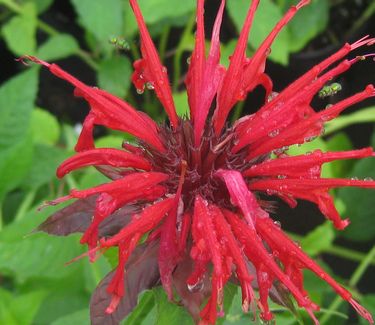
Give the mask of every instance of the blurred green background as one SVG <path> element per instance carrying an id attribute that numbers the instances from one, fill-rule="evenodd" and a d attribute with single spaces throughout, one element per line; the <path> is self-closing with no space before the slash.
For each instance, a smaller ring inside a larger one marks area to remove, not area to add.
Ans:
<path id="1" fill-rule="evenodd" d="M 85 258 L 65 267 L 65 263 L 85 251 L 76 235 L 64 238 L 52 237 L 42 233 L 32 233 L 33 229 L 57 208 L 49 207 L 37 213 L 37 208 L 42 202 L 62 195 L 72 188 L 85 188 L 106 180 L 92 169 L 74 173 L 60 181 L 55 176 L 55 168 L 71 154 L 82 122 L 89 109 L 83 101 L 73 98 L 71 87 L 36 66 L 26 67 L 13 59 L 28 54 L 57 63 L 86 83 L 96 85 L 125 99 L 157 120 L 162 122 L 165 116 L 153 93 L 147 91 L 140 96 L 131 85 L 132 62 L 139 57 L 139 40 L 134 18 L 126 0 L 0 0 L 0 204 L 0 325 L 89 324 L 88 308 L 90 296 L 98 282 L 111 270 L 113 261 L 103 257 L 91 265 Z M 303 203 L 293 212 L 281 207 L 277 216 L 286 230 L 336 278 L 353 292 L 356 298 L 375 314 L 375 285 L 373 278 L 375 259 L 374 241 L 375 235 L 373 192 L 369 190 L 342 189 L 335 192 L 336 202 L 343 216 L 349 216 L 352 222 L 348 229 L 339 233 L 323 219 L 314 207 Z M 267 71 L 273 79 L 276 92 L 349 40 L 354 41 L 374 30 L 375 1 L 368 0 L 314 0 L 311 5 L 303 9 L 281 33 L 273 46 Z M 170 74 L 179 115 L 187 114 L 186 93 L 183 89 L 183 81 L 194 42 L 195 0 L 174 1 L 172 6 L 170 0 L 139 0 L 147 24 Z M 289 149 L 293 155 L 319 148 L 323 150 L 344 150 L 374 145 L 375 101 L 368 100 L 327 125 L 325 135 L 303 146 Z M 193 324 L 181 307 L 170 304 L 161 290 L 155 289 L 144 294 L 139 305 L 127 319 L 125 324 Z M 306 288 L 322 309 L 318 315 L 323 324 L 362 324 L 347 305 L 338 300 L 328 286 L 307 272 Z M 249 54 L 257 47 L 291 4 L 296 4 L 294 0 L 262 0 L 249 39 Z M 375 64 L 366 60 L 338 79 L 344 90 L 333 96 L 314 100 L 315 107 L 322 108 L 364 88 L 367 83 L 374 82 Z M 227 65 L 248 7 L 250 0 L 228 0 L 222 31 L 222 64 Z M 375 177 L 375 158 L 358 161 L 342 161 L 327 165 L 323 172 L 325 177 Z M 226 289 L 226 317 L 219 321 L 225 324 L 250 324 L 250 315 L 242 315 L 240 295 L 233 286 Z M 120 147 L 126 135 L 98 128 L 96 132 L 97 147 Z M 259 88 L 233 111 L 232 120 L 256 110 L 264 95 Z M 277 324 L 309 324 L 303 311 L 296 316 L 274 304 Z M 212 25 L 219 1 L 208 0 L 206 10 L 207 27 Z"/>

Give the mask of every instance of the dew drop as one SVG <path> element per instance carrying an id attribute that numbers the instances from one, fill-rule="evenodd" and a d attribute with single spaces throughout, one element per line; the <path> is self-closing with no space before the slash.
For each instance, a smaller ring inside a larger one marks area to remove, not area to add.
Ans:
<path id="1" fill-rule="evenodd" d="M 194 293 L 198 292 L 203 290 L 204 286 L 204 282 L 202 281 L 198 281 L 198 282 L 192 285 L 188 284 L 187 283 L 187 287 L 189 291 L 189 292 Z"/>
<path id="2" fill-rule="evenodd" d="M 351 181 L 352 180 L 356 181 L 360 179 L 357 177 L 351 177 Z"/>
<path id="3" fill-rule="evenodd" d="M 153 83 L 151 82 L 147 82 L 145 85 L 148 90 L 153 90 L 155 88 Z"/>
<path id="4" fill-rule="evenodd" d="M 281 228 L 281 222 L 277 220 L 276 220 L 273 222 L 274 224 L 277 228 Z"/>
<path id="5" fill-rule="evenodd" d="M 277 97 L 279 93 L 277 92 L 271 92 L 269 96 L 268 94 L 267 101 L 268 102 L 272 101 L 275 97 Z"/>
<path id="6" fill-rule="evenodd" d="M 278 135 L 280 131 L 277 129 L 276 129 L 272 131 L 267 135 L 270 137 L 276 137 Z"/>
<path id="7" fill-rule="evenodd" d="M 140 88 L 137 88 L 136 90 L 139 95 L 140 93 L 140 95 L 144 93 L 144 89 Z"/>
<path id="8" fill-rule="evenodd" d="M 365 181 L 373 181 L 373 178 L 369 177 L 365 177 L 364 180 Z"/>
<path id="9" fill-rule="evenodd" d="M 286 177 L 286 175 L 278 175 L 277 178 L 280 179 L 285 179 Z"/>
<path id="10" fill-rule="evenodd" d="M 191 56 L 189 56 L 186 61 L 189 66 L 191 63 Z"/>

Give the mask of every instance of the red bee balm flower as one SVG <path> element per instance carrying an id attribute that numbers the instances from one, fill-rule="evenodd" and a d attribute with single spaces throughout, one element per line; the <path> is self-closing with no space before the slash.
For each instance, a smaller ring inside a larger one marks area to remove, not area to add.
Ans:
<path id="1" fill-rule="evenodd" d="M 261 318 L 267 321 L 273 318 L 268 305 L 268 296 L 280 302 L 280 291 L 289 292 L 300 307 L 304 308 L 317 325 L 314 313 L 320 308 L 312 302 L 303 287 L 303 269 L 309 269 L 326 282 L 364 318 L 373 324 L 372 316 L 341 286 L 291 240 L 269 216 L 270 204 L 258 198 L 260 193 L 281 198 L 294 208 L 300 198 L 316 203 L 322 213 L 340 230 L 350 223 L 340 218 L 329 193 L 329 189 L 346 186 L 375 188 L 375 181 L 321 178 L 321 164 L 340 159 L 356 159 L 374 156 L 372 148 L 342 152 L 322 152 L 318 150 L 306 155 L 290 156 L 285 152 L 287 146 L 304 143 L 321 134 L 325 122 L 333 119 L 351 105 L 375 95 L 375 88 L 370 84 L 362 91 L 319 112 L 314 111 L 310 103 L 313 97 L 328 81 L 342 73 L 364 58 L 342 59 L 353 50 L 374 43 L 374 38 L 365 37 L 352 44 L 345 44 L 342 48 L 306 73 L 278 94 L 272 93 L 272 81 L 265 72 L 265 63 L 271 44 L 279 32 L 309 0 L 303 0 L 289 9 L 250 59 L 246 55 L 248 36 L 259 0 L 252 1 L 236 47 L 227 69 L 220 65 L 220 29 L 225 4 L 222 0 L 214 25 L 209 53 L 205 53 L 204 0 L 197 0 L 197 23 L 196 40 L 186 80 L 191 118 L 177 117 L 166 69 L 161 63 L 136 0 L 130 0 L 140 31 L 142 58 L 134 63 L 135 70 L 132 79 L 138 91 L 143 92 L 144 88 L 153 89 L 166 111 L 170 124 L 159 125 L 144 114 L 120 99 L 98 88 L 87 86 L 57 66 L 29 56 L 24 57 L 48 68 L 52 73 L 75 86 L 75 95 L 83 97 L 92 108 L 85 120 L 76 148 L 77 154 L 63 162 L 57 171 L 58 178 L 84 166 L 94 166 L 112 180 L 107 183 L 85 190 L 72 190 L 69 195 L 49 203 L 54 204 L 73 199 L 77 201 L 50 217 L 38 229 L 61 235 L 84 230 L 81 244 L 88 244 L 90 260 L 94 260 L 97 252 L 118 246 L 118 267 L 102 281 L 94 295 L 93 302 L 103 301 L 91 311 L 94 324 L 103 324 L 109 319 L 115 323 L 129 313 L 136 303 L 138 293 L 161 282 L 170 300 L 174 301 L 174 290 L 196 321 L 202 324 L 214 324 L 218 316 L 223 315 L 223 292 L 226 282 L 234 280 L 241 286 L 243 311 L 258 306 Z M 267 100 L 257 113 L 242 118 L 229 127 L 225 125 L 232 107 L 258 85 L 265 87 Z M 123 143 L 123 149 L 95 148 L 92 131 L 96 124 L 131 134 L 137 138 L 137 143 Z M 200 307 L 207 297 L 207 303 L 200 312 Z M 258 295 L 252 290 L 255 285 L 258 289 Z M 58 226 L 65 223 L 64 230 Z M 147 239 L 139 244 L 142 237 Z"/>

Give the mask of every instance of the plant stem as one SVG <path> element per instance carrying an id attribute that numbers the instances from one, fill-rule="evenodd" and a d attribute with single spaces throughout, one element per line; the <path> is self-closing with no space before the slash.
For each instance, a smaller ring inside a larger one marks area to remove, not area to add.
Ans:
<path id="1" fill-rule="evenodd" d="M 181 74 L 181 58 L 184 50 L 186 50 L 187 46 L 186 46 L 189 35 L 191 35 L 192 31 L 195 21 L 195 14 L 193 14 L 186 25 L 181 37 L 180 41 L 176 49 L 173 65 L 174 70 L 173 87 L 173 92 L 177 92 L 180 78 Z"/>
<path id="2" fill-rule="evenodd" d="M 21 203 L 18 209 L 14 218 L 15 221 L 18 221 L 22 219 L 26 213 L 30 208 L 31 207 L 33 202 L 36 195 L 36 189 L 33 189 L 26 194 Z"/>
<path id="3" fill-rule="evenodd" d="M 344 258 L 355 262 L 360 262 L 364 260 L 362 259 L 365 259 L 367 255 L 365 254 L 351 249 L 336 245 L 331 245 L 331 246 L 322 250 L 322 253 L 330 254 L 335 256 Z M 301 241 L 303 237 L 295 234 L 290 234 L 290 235 L 293 239 L 297 241 Z M 375 256 L 370 262 L 371 265 L 375 265 Z"/>
<path id="4" fill-rule="evenodd" d="M 170 32 L 170 26 L 165 26 L 161 35 L 159 43 L 159 53 L 160 59 L 162 62 L 164 61 L 167 44 Z"/>
<path id="5" fill-rule="evenodd" d="M 348 283 L 350 287 L 355 287 L 367 269 L 371 264 L 375 257 L 375 246 L 374 246 L 361 262 L 353 274 L 351 278 Z M 337 296 L 331 304 L 328 309 L 331 313 L 328 313 L 323 316 L 321 320 L 320 324 L 323 325 L 327 323 L 331 316 L 333 311 L 335 311 L 339 308 L 343 301 L 341 297 Z"/>
<path id="6" fill-rule="evenodd" d="M 78 49 L 76 53 L 77 56 L 89 66 L 94 70 L 98 70 L 99 68 L 98 64 L 92 59 L 88 53 L 81 49 Z M 37 24 L 38 28 L 47 34 L 51 36 L 55 36 L 60 34 L 58 30 L 54 29 L 53 27 L 38 19 Z M 0 2 L 3 3 L 6 7 L 12 11 L 17 14 L 22 14 L 22 7 L 10 0 L 11 1 L 4 1 Z"/>
<path id="7" fill-rule="evenodd" d="M 350 29 L 346 34 L 345 37 L 347 38 L 351 36 L 352 35 L 354 35 L 357 30 L 366 23 L 367 20 L 374 14 L 375 10 L 375 2 L 371 2 L 373 3 L 369 5 L 368 6 L 361 16 L 357 19 L 356 20 L 353 25 Z"/>

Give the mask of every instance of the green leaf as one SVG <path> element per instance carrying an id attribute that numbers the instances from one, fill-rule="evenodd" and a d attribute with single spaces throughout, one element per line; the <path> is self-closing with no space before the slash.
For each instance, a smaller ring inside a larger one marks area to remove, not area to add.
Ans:
<path id="1" fill-rule="evenodd" d="M 119 97 L 125 97 L 126 94 L 130 86 L 130 82 L 132 71 L 132 67 L 130 62 L 127 57 L 120 56 L 116 56 L 106 60 L 102 61 L 99 66 L 98 76 L 98 81 L 99 87 Z"/>
<path id="2" fill-rule="evenodd" d="M 79 49 L 79 44 L 73 36 L 66 34 L 59 34 L 52 36 L 38 48 L 37 55 L 40 58 L 47 61 L 54 60 L 62 59 L 68 57 L 77 53 Z"/>
<path id="3" fill-rule="evenodd" d="M 253 24 L 251 28 L 249 39 L 249 43 L 253 48 L 257 48 L 263 41 L 271 31 L 278 21 L 282 18 L 283 14 L 280 7 L 270 0 L 262 0 L 260 3 L 256 12 Z M 286 65 L 288 63 L 289 47 L 289 31 L 286 25 L 275 40 L 272 46 L 272 50 L 269 58 L 276 62 Z M 230 16 L 239 32 L 241 31 L 250 3 L 248 0 L 229 0 L 227 6 Z"/>
<path id="4" fill-rule="evenodd" d="M 22 8 L 21 14 L 14 17 L 7 23 L 3 26 L 2 31 L 5 41 L 9 49 L 15 54 L 21 56 L 26 54 L 33 55 L 35 54 L 36 46 L 37 15 L 37 12 L 34 3 L 26 3 Z"/>
<path id="5" fill-rule="evenodd" d="M 301 245 L 304 251 L 310 256 L 315 256 L 331 246 L 335 237 L 335 232 L 334 232 L 332 224 L 328 222 L 326 222 L 321 225 L 317 227 L 301 240 Z"/>
<path id="6" fill-rule="evenodd" d="M 89 314 L 89 310 L 87 309 L 83 309 L 67 315 L 62 317 L 55 321 L 50 324 L 53 325 L 65 325 L 70 324 L 89 325 L 90 323 Z"/>
<path id="7" fill-rule="evenodd" d="M 121 35 L 123 26 L 123 8 L 121 0 L 71 0 L 72 3 L 78 15 L 80 24 L 95 36 L 99 41 L 108 43 L 108 39 L 113 35 Z"/>
<path id="8" fill-rule="evenodd" d="M 340 116 L 330 121 L 326 125 L 326 130 L 325 134 L 327 135 L 341 129 L 353 124 L 362 123 L 371 123 L 375 122 L 375 107 L 370 107 L 359 110 L 353 113 Z"/>
<path id="9" fill-rule="evenodd" d="M 37 69 L 31 69 L 14 77 L 5 83 L 0 88 L 0 173 L 1 177 L 0 190 L 0 197 L 10 190 L 14 188 L 19 184 L 26 173 L 30 165 L 32 156 L 32 146 L 30 130 L 29 126 L 31 114 L 34 104 L 37 88 Z"/>
<path id="10" fill-rule="evenodd" d="M 349 137 L 345 133 L 341 132 L 331 137 L 326 141 L 327 149 L 329 151 L 340 151 L 351 150 L 353 146 Z M 332 171 L 333 177 L 337 178 L 341 178 L 346 177 L 349 173 L 354 164 L 355 164 L 356 160 L 352 159 L 347 159 L 345 160 L 339 160 L 329 163 Z"/>
<path id="11" fill-rule="evenodd" d="M 238 291 L 238 286 L 235 285 L 230 283 L 227 283 L 224 288 L 224 310 L 227 314 L 229 312 L 231 308 L 235 297 L 239 290 Z M 218 318 L 217 320 L 217 324 L 223 324 L 225 320 L 225 316 L 224 318 Z"/>
<path id="12" fill-rule="evenodd" d="M 176 109 L 178 116 L 188 118 L 190 114 L 189 113 L 189 108 L 187 95 L 186 91 L 182 91 L 184 92 L 175 93 L 173 94 L 173 98 L 175 103 Z"/>
<path id="13" fill-rule="evenodd" d="M 289 50 L 295 52 L 301 50 L 307 43 L 321 32 L 324 31 L 328 23 L 329 17 L 329 2 L 325 0 L 313 0 L 309 5 L 302 8 L 288 24 L 289 34 L 290 38 L 289 45 Z M 289 6 L 296 4 L 296 1 L 294 0 L 287 0 L 286 11 Z"/>
<path id="14" fill-rule="evenodd" d="M 0 287 L 0 323 L 10 325 L 21 325 L 32 324 L 32 321 L 36 314 L 42 302 L 46 296 L 46 291 L 35 291 L 14 296 L 9 292 L 5 290 Z"/>
<path id="15" fill-rule="evenodd" d="M 375 224 L 373 221 L 374 193 L 372 189 L 354 188 L 340 188 L 337 193 L 337 198 L 343 201 L 346 207 L 344 216 L 350 218 L 351 224 L 342 232 L 339 233 L 346 238 L 357 241 L 367 241 L 375 238 Z M 361 160 L 356 163 L 349 177 L 353 178 L 364 179 L 370 178 L 375 179 L 375 158 L 367 158 Z"/>
<path id="16" fill-rule="evenodd" d="M 24 218 L 5 227 L 0 234 L 0 273 L 14 275 L 16 282 L 23 282 L 30 278 L 43 277 L 54 279 L 62 278 L 83 268 L 79 261 L 65 267 L 65 263 L 82 253 L 83 248 L 79 243 L 79 238 L 75 235 L 65 238 L 49 236 L 43 233 L 31 234 L 32 230 L 51 213 L 52 208 L 46 209 L 38 213 L 34 207 Z"/>
<path id="17" fill-rule="evenodd" d="M 156 325 L 176 324 L 183 325 L 193 325 L 194 323 L 191 317 L 186 310 L 182 307 L 172 303 L 167 298 L 166 294 L 162 288 L 155 288 L 153 291 L 155 296 L 155 300 L 157 307 L 157 314 L 155 324 Z"/>
<path id="18" fill-rule="evenodd" d="M 68 156 L 68 152 L 60 148 L 41 144 L 37 144 L 34 148 L 34 156 L 35 158 L 29 172 L 22 182 L 22 186 L 29 190 L 36 189 L 52 180 L 56 180 L 56 174 L 55 176 L 56 169 Z"/>
<path id="19" fill-rule="evenodd" d="M 154 322 L 156 310 L 155 305 L 154 293 L 150 290 L 146 290 L 139 296 L 137 305 L 129 315 L 124 319 L 123 323 L 124 325 L 143 324 L 153 324 Z"/>
<path id="20" fill-rule="evenodd" d="M 154 24 L 161 23 L 167 20 L 172 25 L 179 25 L 180 20 L 174 18 L 179 18 L 192 12 L 195 10 L 196 2 L 193 0 L 175 1 L 172 6 L 170 0 L 139 0 L 138 2 L 145 20 L 147 24 Z M 130 37 L 138 30 L 136 22 L 132 11 L 128 1 L 124 7 L 124 14 L 125 36 Z"/>
<path id="21" fill-rule="evenodd" d="M 31 130 L 34 142 L 36 143 L 40 143 L 53 145 L 57 142 L 60 136 L 60 126 L 56 118 L 52 114 L 45 110 L 37 108 L 32 111 L 31 120 Z"/>

